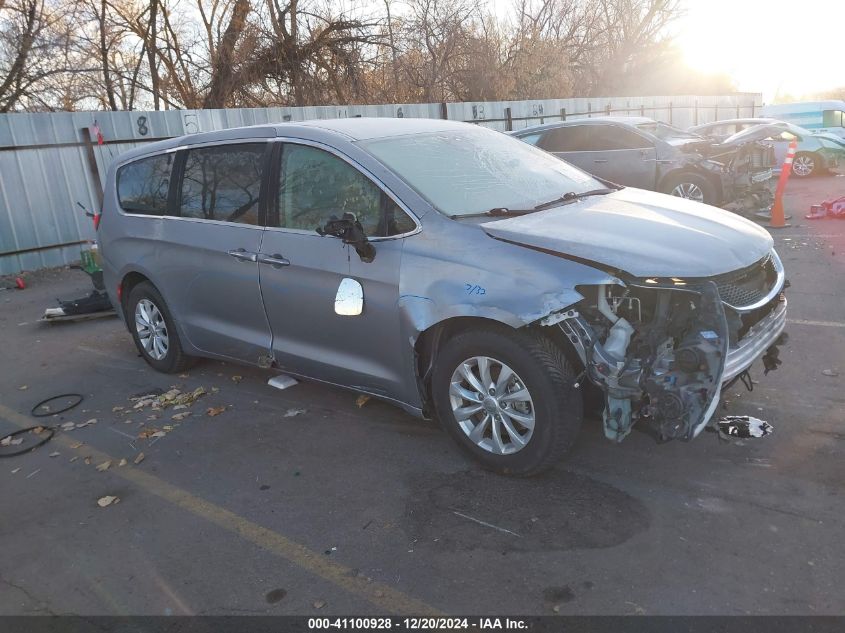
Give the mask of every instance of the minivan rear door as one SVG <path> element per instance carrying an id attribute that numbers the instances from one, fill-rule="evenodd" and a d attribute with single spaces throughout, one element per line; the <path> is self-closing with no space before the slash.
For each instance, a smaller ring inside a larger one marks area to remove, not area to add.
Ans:
<path id="1" fill-rule="evenodd" d="M 256 363 L 269 353 L 271 336 L 260 293 L 257 258 L 262 240 L 266 182 L 264 175 L 269 166 L 272 144 L 263 139 L 191 147 L 178 153 L 176 173 L 181 176 L 173 194 L 177 215 L 165 221 L 159 265 L 163 273 L 159 282 L 167 303 L 191 344 L 210 355 Z"/>

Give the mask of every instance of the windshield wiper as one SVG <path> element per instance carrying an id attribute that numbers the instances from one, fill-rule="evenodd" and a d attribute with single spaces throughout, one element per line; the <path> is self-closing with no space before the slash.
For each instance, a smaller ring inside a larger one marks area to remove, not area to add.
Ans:
<path id="1" fill-rule="evenodd" d="M 503 207 L 496 207 L 483 212 L 464 214 L 456 214 L 449 216 L 452 219 L 456 219 L 480 217 L 513 217 L 523 215 L 534 212 L 536 209 L 527 210 L 521 209 L 510 209 Z"/>
<path id="2" fill-rule="evenodd" d="M 558 198 L 536 205 L 533 210 L 537 211 L 547 209 L 556 206 L 573 202 L 582 198 L 597 195 L 604 195 L 615 192 L 618 189 L 602 188 L 579 193 L 573 192 L 569 192 Z"/>

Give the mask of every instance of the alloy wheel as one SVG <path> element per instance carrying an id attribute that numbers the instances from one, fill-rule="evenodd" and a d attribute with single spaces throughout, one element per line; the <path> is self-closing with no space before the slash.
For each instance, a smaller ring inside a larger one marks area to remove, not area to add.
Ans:
<path id="1" fill-rule="evenodd" d="M 793 170 L 795 174 L 801 177 L 809 176 L 813 171 L 815 167 L 815 163 L 812 157 L 807 155 L 801 155 L 794 158 L 793 165 Z"/>
<path id="2" fill-rule="evenodd" d="M 535 424 L 535 410 L 531 396 L 523 381 L 508 365 L 494 358 L 483 356 L 476 356 L 463 361 L 453 372 L 450 383 L 450 402 L 455 419 L 462 430 L 475 445 L 491 453 L 503 455 L 516 453 L 527 445 L 531 438 Z"/>
<path id="3" fill-rule="evenodd" d="M 154 303 L 148 299 L 142 299 L 136 304 L 135 315 L 136 330 L 140 341 L 147 354 L 155 360 L 162 360 L 168 355 L 169 341 L 166 323 L 162 313 Z"/>
<path id="4" fill-rule="evenodd" d="M 704 202 L 704 195 L 702 189 L 694 183 L 684 182 L 685 183 L 680 183 L 671 191 L 671 195 L 700 202 Z"/>

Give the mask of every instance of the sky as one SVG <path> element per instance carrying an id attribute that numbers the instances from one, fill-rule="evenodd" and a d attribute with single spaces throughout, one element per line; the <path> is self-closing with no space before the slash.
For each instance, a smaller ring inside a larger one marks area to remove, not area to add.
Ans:
<path id="1" fill-rule="evenodd" d="M 735 78 L 739 91 L 762 92 L 764 102 L 770 102 L 779 94 L 788 94 L 795 97 L 845 86 L 845 0 L 682 0 L 688 11 L 677 27 L 677 42 L 688 64 L 694 68 L 708 72 L 724 72 Z"/>

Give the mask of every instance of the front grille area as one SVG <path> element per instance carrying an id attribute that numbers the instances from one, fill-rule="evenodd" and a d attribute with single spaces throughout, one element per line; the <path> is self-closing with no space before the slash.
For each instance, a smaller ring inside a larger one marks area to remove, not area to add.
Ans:
<path id="1" fill-rule="evenodd" d="M 723 302 L 733 307 L 741 309 L 757 302 L 764 298 L 771 290 L 777 279 L 777 272 L 770 254 L 747 268 L 718 276 L 714 280 L 717 285 L 720 296 Z"/>

